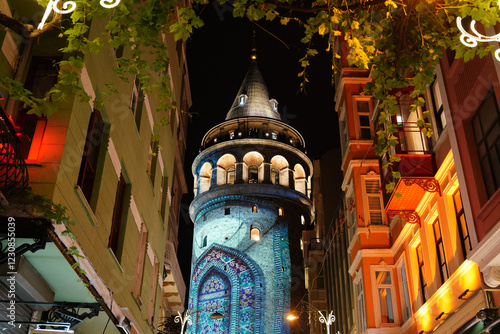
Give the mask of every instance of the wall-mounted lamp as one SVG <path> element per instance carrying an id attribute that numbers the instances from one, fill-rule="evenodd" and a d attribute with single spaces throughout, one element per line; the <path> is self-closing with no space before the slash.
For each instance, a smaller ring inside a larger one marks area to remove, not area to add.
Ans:
<path id="1" fill-rule="evenodd" d="M 469 293 L 469 291 L 471 290 L 467 289 L 465 291 L 461 293 L 458 297 L 458 299 L 462 300 L 466 300 L 468 299 L 464 297 Z"/>

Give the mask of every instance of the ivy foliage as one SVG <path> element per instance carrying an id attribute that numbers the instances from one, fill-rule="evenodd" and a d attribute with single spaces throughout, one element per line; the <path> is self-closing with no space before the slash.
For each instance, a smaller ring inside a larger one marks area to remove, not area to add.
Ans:
<path id="1" fill-rule="evenodd" d="M 174 22 L 178 34 L 184 34 L 185 39 L 196 28 L 203 24 L 198 18 L 189 19 L 193 13 L 191 8 L 178 9 L 176 0 L 123 0 L 113 9 L 103 8 L 98 0 L 74 0 L 76 7 L 75 11 L 61 17 L 57 24 L 51 21 L 51 25 L 60 32 L 58 37 L 65 41 L 65 46 L 59 50 L 65 58 L 56 65 L 59 71 L 58 82 L 41 98 L 34 97 L 33 93 L 23 87 L 23 83 L 6 75 L 0 75 L 0 89 L 4 90 L 10 97 L 22 103 L 29 113 L 41 116 L 49 116 L 58 110 L 57 103 L 76 95 L 86 102 L 91 98 L 85 93 L 79 79 L 80 73 L 85 65 L 84 56 L 91 54 L 97 54 L 107 47 L 116 50 L 126 50 L 122 55 L 117 55 L 117 66 L 113 68 L 120 79 L 127 81 L 136 75 L 145 94 L 156 93 L 154 97 L 159 104 L 158 111 L 169 111 L 176 107 L 171 103 L 170 80 L 168 73 L 168 57 L 165 39 L 170 26 Z M 113 82 L 106 83 L 106 89 L 101 89 L 93 106 L 98 109 L 109 95 L 117 92 Z M 89 37 L 90 25 L 92 21 L 106 21 L 104 32 L 98 36 Z M 38 36 L 37 29 L 25 25 L 24 37 L 32 35 Z M 46 5 L 48 1 L 38 0 L 39 4 Z M 60 7 L 69 0 L 59 1 Z M 165 123 L 166 119 L 159 123 Z"/>
<path id="2" fill-rule="evenodd" d="M 391 193 L 395 186 L 395 181 L 402 176 L 392 167 L 400 160 L 391 153 L 398 143 L 397 133 L 398 125 L 392 123 L 391 118 L 398 114 L 399 106 L 393 93 L 396 88 L 413 87 L 411 111 L 421 110 L 416 124 L 429 139 L 433 134 L 429 111 L 425 109 L 424 95 L 427 86 L 433 82 L 435 77 L 435 67 L 444 55 L 445 50 L 452 50 L 456 57 L 468 61 L 477 56 L 483 57 L 491 53 L 495 46 L 481 43 L 475 48 L 466 47 L 459 41 L 460 33 L 456 25 L 456 17 L 473 19 L 477 21 L 479 26 L 490 28 L 500 21 L 500 10 L 496 1 L 488 0 L 321 0 L 312 1 L 282 0 L 237 0 L 232 3 L 234 17 L 245 17 L 252 21 L 263 20 L 280 20 L 280 24 L 298 23 L 303 29 L 304 35 L 301 41 L 309 47 L 300 62 L 303 69 L 298 75 L 302 78 L 302 88 L 308 82 L 307 69 L 311 59 L 319 52 L 311 46 L 315 38 L 320 37 L 327 38 L 329 43 L 328 51 L 337 38 L 343 37 L 349 47 L 347 58 L 351 66 L 370 71 L 371 82 L 366 86 L 365 93 L 370 94 L 379 101 L 378 129 L 375 136 L 375 149 L 378 156 L 387 155 L 387 164 L 382 167 L 391 169 L 394 181 L 386 185 L 386 190 Z M 185 40 L 187 36 L 172 25 L 171 30 L 177 38 Z M 195 11 L 186 11 L 186 22 L 198 20 Z M 332 65 L 335 70 L 339 70 L 336 66 L 336 59 L 342 57 L 333 51 Z M 194 0 L 194 6 L 206 4 L 206 0 Z"/>

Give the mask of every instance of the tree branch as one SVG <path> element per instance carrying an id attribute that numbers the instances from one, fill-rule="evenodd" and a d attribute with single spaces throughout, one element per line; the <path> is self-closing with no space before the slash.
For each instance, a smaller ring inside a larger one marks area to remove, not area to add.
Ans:
<path id="1" fill-rule="evenodd" d="M 0 11 L 0 25 L 2 25 L 14 32 L 25 38 L 35 38 L 47 31 L 50 30 L 60 22 L 62 18 L 62 14 L 54 12 L 53 15 L 52 20 L 44 25 L 41 29 L 34 29 L 34 26 L 24 23 L 5 14 Z"/>
<path id="2" fill-rule="evenodd" d="M 288 9 L 297 12 L 308 13 L 312 13 L 322 11 L 328 11 L 328 6 L 322 6 L 312 7 L 308 8 L 289 4 L 274 0 L 270 2 L 280 8 Z M 337 7 L 333 6 L 341 11 L 352 10 L 356 9 L 360 7 L 367 7 L 384 3 L 387 0 L 368 0 L 370 1 L 360 2 L 360 3 L 347 6 L 346 5 Z"/>

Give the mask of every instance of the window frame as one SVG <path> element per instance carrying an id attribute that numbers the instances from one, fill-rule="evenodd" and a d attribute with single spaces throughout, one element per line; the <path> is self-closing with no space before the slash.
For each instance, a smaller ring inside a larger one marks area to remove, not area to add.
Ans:
<path id="1" fill-rule="evenodd" d="M 103 138 L 105 125 L 102 116 L 98 110 L 94 110 L 91 115 L 87 132 L 86 137 L 77 183 L 88 203 L 90 204 L 91 202 L 93 190 L 96 181 L 97 169 Z M 97 140 L 93 139 L 96 133 L 97 135 Z"/>
<path id="2" fill-rule="evenodd" d="M 419 288 L 422 292 L 421 297 L 422 305 L 426 303 L 426 302 L 429 298 L 428 293 L 428 287 L 425 275 L 425 263 L 423 259 L 423 254 L 422 245 L 420 242 L 415 248 L 415 257 L 417 265 L 418 272 L 419 278 Z"/>
<path id="3" fill-rule="evenodd" d="M 456 188 L 458 189 L 451 195 L 452 198 L 456 221 L 457 225 L 457 229 L 459 234 L 460 244 L 463 256 L 463 260 L 467 259 L 467 255 L 472 251 L 472 245 L 470 235 L 468 228 L 465 212 L 461 195 L 460 188 Z M 457 205 L 456 196 L 458 193 L 461 209 L 457 211 Z M 464 225 L 465 228 L 466 236 L 463 230 Z M 468 248 L 466 244 L 466 243 L 468 243 Z M 461 217 L 463 219 L 463 223 L 462 221 Z"/>
<path id="4" fill-rule="evenodd" d="M 395 327 L 399 326 L 400 320 L 396 294 L 395 282 L 394 278 L 395 276 L 393 270 L 396 268 L 392 265 L 370 265 L 371 278 L 373 295 L 373 301 L 376 327 Z M 381 301 L 379 293 L 378 294 L 379 289 L 389 289 L 391 295 L 390 298 L 391 306 L 393 317 L 393 322 L 384 322 L 382 319 L 382 310 Z M 377 272 L 385 272 L 389 273 L 390 283 L 377 283 Z"/>
<path id="5" fill-rule="evenodd" d="M 366 304 L 364 292 L 364 285 L 362 275 L 363 277 L 362 268 L 356 274 L 356 276 L 353 282 L 354 287 L 356 311 L 356 321 L 358 328 L 358 333 L 363 333 L 367 328 L 366 308 Z"/>
<path id="6" fill-rule="evenodd" d="M 126 200 L 128 185 L 122 173 L 121 172 L 118 181 L 116 193 L 115 198 L 115 202 L 113 210 L 112 221 L 109 238 L 108 247 L 113 253 L 118 261 L 120 262 L 123 249 L 124 245 L 120 244 L 120 240 L 124 233 L 125 224 L 123 218 L 125 218 L 123 212 L 124 213 L 126 206 Z"/>
<path id="7" fill-rule="evenodd" d="M 353 95 L 352 97 L 354 118 L 356 137 L 357 140 L 373 140 L 374 125 L 371 121 L 371 117 L 373 113 L 373 109 L 372 98 L 371 96 L 359 95 Z M 362 112 L 358 110 L 358 102 L 362 101 L 368 103 L 369 112 Z M 368 117 L 369 126 L 361 125 L 360 116 L 364 116 Z M 370 129 L 370 137 L 366 138 L 362 136 L 362 129 Z"/>
<path id="8" fill-rule="evenodd" d="M 362 187 L 363 199 L 363 210 L 365 217 L 365 222 L 366 226 L 371 225 L 383 226 L 387 225 L 387 222 L 384 207 L 383 196 L 380 191 L 367 193 L 368 188 L 366 184 L 367 180 L 371 181 L 376 180 L 378 183 L 379 190 L 381 186 L 380 175 L 372 172 L 371 174 L 361 175 L 361 183 Z M 380 212 L 381 223 L 372 223 L 371 212 Z M 370 206 L 370 198 L 377 198 L 381 209 L 372 209 Z"/>
<path id="9" fill-rule="evenodd" d="M 404 252 L 396 263 L 397 272 L 399 279 L 399 289 L 401 308 L 401 323 L 403 324 L 407 321 L 411 319 L 413 314 L 410 292 L 410 284 L 408 278 L 408 269 L 406 265 L 407 261 L 406 260 Z M 409 314 L 405 313 L 409 312 Z"/>
<path id="10" fill-rule="evenodd" d="M 493 176 L 490 181 L 485 178 L 485 174 L 494 176 L 497 172 L 491 162 L 491 152 L 496 149 L 497 153 L 497 157 L 500 156 L 500 148 L 497 147 L 500 145 L 500 136 L 498 136 L 494 144 L 489 144 L 487 141 L 488 137 L 497 124 L 500 124 L 500 111 L 497 98 L 492 86 L 491 88 L 470 120 L 470 123 L 474 142 L 477 149 L 477 153 L 478 163 L 481 169 L 482 177 L 488 199 L 490 199 L 500 188 L 500 179 L 496 180 Z M 490 126 L 485 131 L 483 127 L 484 125 L 481 121 L 481 117 L 480 112 L 490 98 L 492 98 L 496 113 L 496 122 L 492 122 Z M 475 129 L 474 123 L 477 118 L 479 118 L 479 126 L 481 130 L 481 136 L 479 140 L 477 139 L 478 135 Z M 484 153 L 481 157 L 480 150 L 481 145 L 485 145 Z M 495 189 L 488 188 L 492 182 Z M 487 167 L 487 173 L 483 170 Z"/>
<path id="11" fill-rule="evenodd" d="M 432 228 L 433 236 L 436 247 L 436 254 L 438 269 L 440 275 L 441 283 L 442 285 L 450 276 L 449 272 L 448 263 L 446 255 L 442 233 L 441 225 L 438 217 L 432 222 Z"/>

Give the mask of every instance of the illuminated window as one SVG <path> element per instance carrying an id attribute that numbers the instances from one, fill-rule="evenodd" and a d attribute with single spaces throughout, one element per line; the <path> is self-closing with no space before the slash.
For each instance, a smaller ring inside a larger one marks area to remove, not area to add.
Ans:
<path id="1" fill-rule="evenodd" d="M 253 227 L 252 225 L 250 233 L 250 239 L 254 241 L 259 241 L 260 239 L 260 231 L 257 227 Z"/>
<path id="2" fill-rule="evenodd" d="M 258 211 L 258 209 L 256 205 L 253 205 L 252 210 L 253 213 L 257 213 Z"/>
<path id="3" fill-rule="evenodd" d="M 278 134 L 276 132 L 272 132 L 271 134 L 271 138 L 274 140 L 277 140 L 278 138 Z"/>
<path id="4" fill-rule="evenodd" d="M 202 245 L 201 247 L 203 248 L 207 246 L 208 241 L 208 237 L 206 234 L 202 239 Z"/>
<path id="5" fill-rule="evenodd" d="M 500 186 L 500 112 L 494 92 L 491 90 L 483 101 L 477 112 L 471 120 L 476 145 L 483 178 L 488 198 L 491 198 Z"/>
<path id="6" fill-rule="evenodd" d="M 305 219 L 303 215 L 301 215 L 301 224 L 304 225 L 305 225 Z"/>
<path id="7" fill-rule="evenodd" d="M 440 273 L 441 283 L 444 283 L 449 277 L 449 275 L 447 263 L 442 236 L 440 224 L 439 219 L 435 219 L 437 220 L 433 223 L 434 238 L 436 246 L 437 258 Z"/>
<path id="8" fill-rule="evenodd" d="M 239 96 L 239 105 L 241 106 L 245 104 L 247 96 L 246 98 L 246 95 L 243 94 Z"/>
<path id="9" fill-rule="evenodd" d="M 470 237 L 467 224 L 466 223 L 465 215 L 462 203 L 461 194 L 458 188 L 453 196 L 454 208 L 455 208 L 456 218 L 460 240 L 461 247 L 464 260 L 465 260 L 472 249 Z"/>
<path id="10" fill-rule="evenodd" d="M 279 216 L 283 216 L 284 215 L 284 211 L 283 208 L 280 207 L 278 210 L 278 214 Z"/>
<path id="11" fill-rule="evenodd" d="M 229 133 L 229 137 L 230 139 L 234 139 L 235 133 L 234 129 L 233 131 L 230 131 Z"/>

